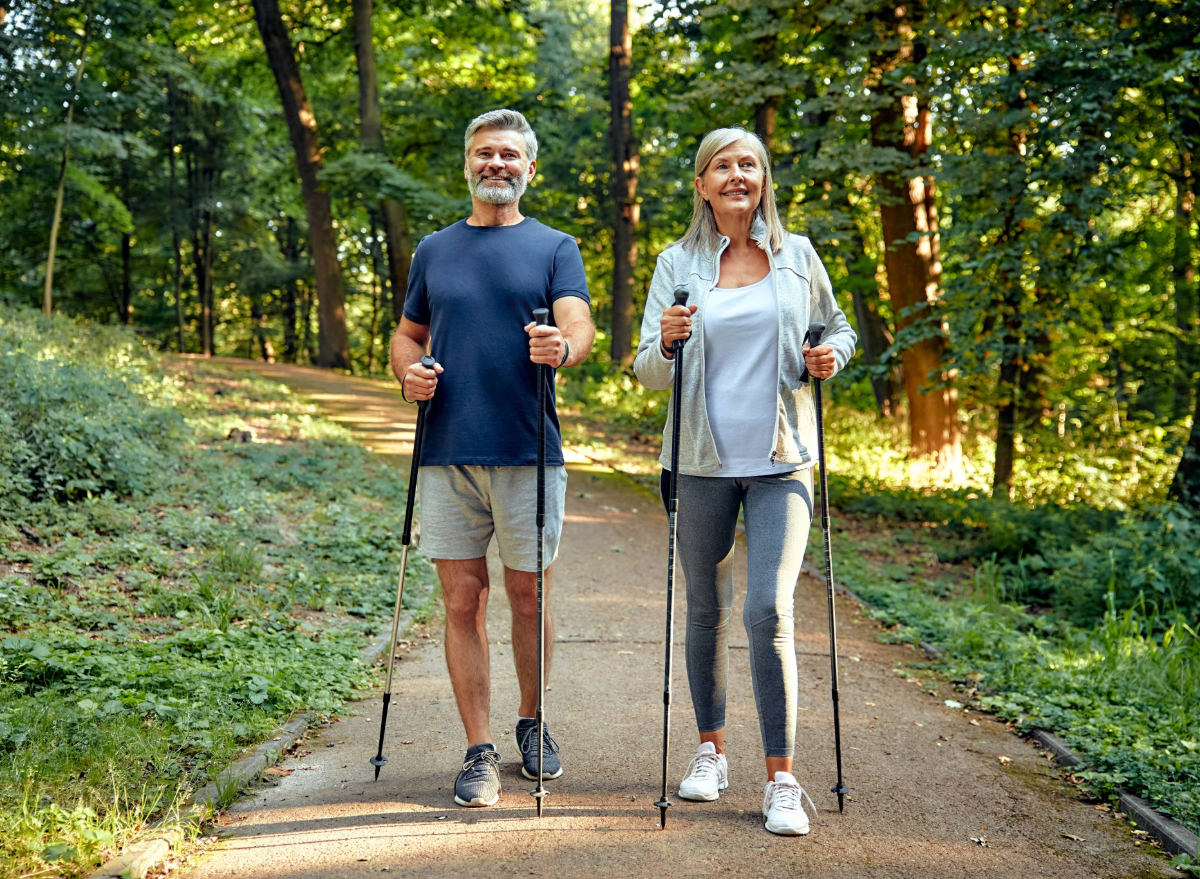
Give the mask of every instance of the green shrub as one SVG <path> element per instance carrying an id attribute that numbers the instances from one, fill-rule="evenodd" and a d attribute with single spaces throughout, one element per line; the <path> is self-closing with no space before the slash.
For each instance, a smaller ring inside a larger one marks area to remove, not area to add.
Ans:
<path id="1" fill-rule="evenodd" d="M 152 405 L 111 369 L 42 359 L 21 351 L 6 351 L 0 358 L 0 440 L 5 448 L 0 454 L 0 487 L 26 496 L 65 499 L 108 490 L 122 495 L 147 491 L 168 465 L 164 452 L 187 437 L 185 424 L 176 412 Z"/>

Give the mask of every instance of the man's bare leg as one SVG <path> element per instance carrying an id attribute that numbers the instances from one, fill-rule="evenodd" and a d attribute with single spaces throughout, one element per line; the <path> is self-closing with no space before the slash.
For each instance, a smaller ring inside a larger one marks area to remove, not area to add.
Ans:
<path id="1" fill-rule="evenodd" d="M 513 654 L 520 691 L 519 717 L 535 717 L 538 697 L 538 662 L 537 579 L 536 572 L 522 572 L 505 567 L 505 585 L 512 613 L 512 638 Z M 555 635 L 550 606 L 551 569 L 547 567 L 544 578 L 545 642 L 545 680 L 549 682 L 551 659 Z"/>
<path id="2" fill-rule="evenodd" d="M 490 701 L 490 659 L 486 628 L 486 607 L 490 588 L 486 560 L 482 557 L 468 560 L 435 560 L 441 582 L 446 613 L 445 648 L 448 669 L 454 693 L 466 734 L 468 746 L 492 742 L 489 723 Z"/>

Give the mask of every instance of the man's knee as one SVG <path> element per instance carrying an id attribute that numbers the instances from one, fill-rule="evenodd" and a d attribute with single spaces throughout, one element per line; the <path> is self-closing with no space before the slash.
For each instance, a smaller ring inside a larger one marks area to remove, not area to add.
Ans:
<path id="1" fill-rule="evenodd" d="M 506 584 L 509 601 L 514 617 L 523 620 L 531 620 L 536 621 L 537 609 L 537 578 L 535 572 L 525 572 L 509 571 L 506 580 Z"/>
<path id="2" fill-rule="evenodd" d="M 450 566 L 439 562 L 439 572 L 442 582 L 443 601 L 445 608 L 448 626 L 457 627 L 475 627 L 486 603 L 487 582 L 472 571 L 463 569 L 461 565 Z"/>

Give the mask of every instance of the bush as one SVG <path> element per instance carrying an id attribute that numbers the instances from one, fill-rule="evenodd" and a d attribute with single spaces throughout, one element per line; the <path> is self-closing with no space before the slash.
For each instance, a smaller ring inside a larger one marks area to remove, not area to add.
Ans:
<path id="1" fill-rule="evenodd" d="M 109 370 L 34 358 L 19 352 L 0 357 L 0 433 L 13 444 L 0 461 L 0 480 L 26 496 L 64 499 L 108 490 L 124 495 L 148 490 L 168 464 L 163 452 L 186 436 L 184 422 L 174 411 L 151 406 Z"/>
<path id="2" fill-rule="evenodd" d="M 25 310 L 0 309 L 0 496 L 66 499 L 109 490 L 122 495 L 149 490 L 167 465 L 164 451 L 187 438 L 187 427 L 177 412 L 155 406 L 136 391 L 144 376 L 134 358 L 140 356 L 134 334 L 81 328 L 62 320 L 35 319 Z M 92 358 L 97 364 L 78 362 L 82 358 Z"/>

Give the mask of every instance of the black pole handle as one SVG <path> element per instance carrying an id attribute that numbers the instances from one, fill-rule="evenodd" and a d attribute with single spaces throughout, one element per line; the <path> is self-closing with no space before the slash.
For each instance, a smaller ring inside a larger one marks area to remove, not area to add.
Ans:
<path id="1" fill-rule="evenodd" d="M 549 321 L 549 309 L 544 308 L 533 309 L 533 315 L 535 324 L 541 326 L 548 325 Z"/>
<path id="2" fill-rule="evenodd" d="M 683 285 L 678 285 L 674 291 L 675 306 L 685 306 L 688 304 L 689 292 L 688 288 Z M 673 343 L 672 350 L 677 353 L 682 350 L 686 339 L 676 339 Z"/>
<path id="3" fill-rule="evenodd" d="M 817 347 L 820 343 L 826 329 L 826 324 L 819 321 L 815 321 L 810 324 L 803 341 L 808 344 L 813 348 Z M 806 364 L 800 376 L 800 384 L 807 384 L 810 380 L 810 374 Z"/>
<path id="4" fill-rule="evenodd" d="M 436 362 L 434 358 L 430 355 L 426 354 L 421 357 L 420 362 L 424 368 L 431 369 L 435 366 Z"/>

